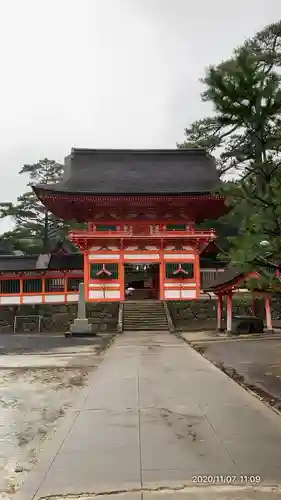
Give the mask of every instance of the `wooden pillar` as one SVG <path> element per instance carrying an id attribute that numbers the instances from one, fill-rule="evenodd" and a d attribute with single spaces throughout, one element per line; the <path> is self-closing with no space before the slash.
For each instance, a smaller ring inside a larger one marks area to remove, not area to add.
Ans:
<path id="1" fill-rule="evenodd" d="M 252 315 L 255 316 L 257 315 L 257 303 L 256 298 L 257 297 L 253 296 L 252 301 Z"/>
<path id="2" fill-rule="evenodd" d="M 218 332 L 222 331 L 222 316 L 223 302 L 223 298 L 221 294 L 219 294 L 217 298 L 217 330 Z"/>
<path id="3" fill-rule="evenodd" d="M 122 258 L 121 260 L 118 265 L 119 265 L 119 279 L 120 297 L 120 301 L 124 301 L 125 299 L 125 274 L 124 261 Z"/>
<path id="4" fill-rule="evenodd" d="M 64 301 L 67 305 L 67 301 L 68 297 L 67 295 L 68 289 L 68 280 L 66 272 L 64 272 L 64 278 L 63 276 L 64 286 Z"/>
<path id="5" fill-rule="evenodd" d="M 165 278 L 165 265 L 164 256 L 163 245 L 161 242 L 160 256 L 159 275 L 159 299 L 161 300 L 165 300 L 165 292 L 164 288 Z"/>
<path id="6" fill-rule="evenodd" d="M 196 298 L 199 299 L 200 297 L 201 289 L 200 270 L 200 260 L 199 253 L 197 247 L 195 247 L 194 250 L 195 254 L 194 269 L 194 274 L 196 285 Z"/>
<path id="7" fill-rule="evenodd" d="M 45 272 L 42 276 L 42 303 L 45 303 L 45 299 L 46 297 L 45 295 L 46 291 L 45 293 L 46 287 L 46 281 Z"/>
<path id="8" fill-rule="evenodd" d="M 23 304 L 23 278 L 21 274 L 20 277 L 19 282 L 20 286 L 20 304 Z"/>
<path id="9" fill-rule="evenodd" d="M 84 280 L 83 278 L 84 284 L 85 300 L 88 301 L 89 299 L 89 264 L 90 266 L 88 255 L 88 251 L 84 251 Z"/>
<path id="10" fill-rule="evenodd" d="M 232 305 L 233 299 L 232 292 L 230 292 L 227 296 L 227 333 L 231 333 L 232 331 Z"/>
<path id="11" fill-rule="evenodd" d="M 272 322 L 271 311 L 271 302 L 270 297 L 268 294 L 265 298 L 265 302 L 266 318 L 266 325 L 268 333 L 273 332 Z"/>

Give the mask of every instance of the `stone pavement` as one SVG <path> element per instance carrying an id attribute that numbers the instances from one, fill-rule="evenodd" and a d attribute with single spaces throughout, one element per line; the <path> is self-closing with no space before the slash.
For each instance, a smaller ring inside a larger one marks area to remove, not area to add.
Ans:
<path id="1" fill-rule="evenodd" d="M 271 334 L 266 333 L 260 334 L 254 334 L 232 335 L 230 336 L 224 332 L 219 333 L 212 331 L 197 331 L 183 332 L 179 332 L 178 335 L 192 345 L 203 343 L 223 342 L 227 341 L 228 342 L 258 341 L 281 340 L 281 334 L 279 330 Z"/>
<path id="2" fill-rule="evenodd" d="M 97 497 L 123 500 L 150 499 L 154 498 L 169 499 L 250 499 L 281 498 L 281 490 L 272 491 L 267 485 L 281 484 L 281 421 L 280 417 L 239 386 L 180 339 L 167 333 L 134 332 L 124 334 L 118 337 L 98 369 L 92 374 L 88 386 L 82 393 L 74 408 L 69 412 L 55 436 L 42 453 L 41 459 L 20 492 L 13 498 L 27 500 L 64 495 L 66 499 L 77 498 L 88 500 Z M 206 480 L 209 485 L 201 485 Z M 261 485 L 256 484 L 260 477 Z"/>

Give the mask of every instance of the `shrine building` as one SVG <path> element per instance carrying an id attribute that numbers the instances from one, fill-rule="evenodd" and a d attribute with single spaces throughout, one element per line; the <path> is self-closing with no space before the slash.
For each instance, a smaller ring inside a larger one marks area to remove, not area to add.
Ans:
<path id="1" fill-rule="evenodd" d="M 88 226 L 83 230 L 70 231 L 69 240 L 77 246 L 83 256 L 82 276 L 84 281 L 87 302 L 105 301 L 123 301 L 127 298 L 168 300 L 197 300 L 201 294 L 200 271 L 201 256 L 216 239 L 215 231 L 200 229 L 198 225 L 207 219 L 217 219 L 227 211 L 223 197 L 214 193 L 220 183 L 214 159 L 201 149 L 148 150 L 110 150 L 72 149 L 71 153 L 65 160 L 64 175 L 59 183 L 33 186 L 34 191 L 43 204 L 58 218 L 69 221 L 85 222 Z"/>

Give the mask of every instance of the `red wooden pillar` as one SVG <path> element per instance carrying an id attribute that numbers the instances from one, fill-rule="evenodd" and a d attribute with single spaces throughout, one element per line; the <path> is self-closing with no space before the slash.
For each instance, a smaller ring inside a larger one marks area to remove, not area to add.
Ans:
<path id="1" fill-rule="evenodd" d="M 198 250 L 195 247 L 195 253 L 194 270 L 194 274 L 196 285 L 196 298 L 199 299 L 200 297 L 201 290 L 200 275 L 200 259 Z"/>
<path id="2" fill-rule="evenodd" d="M 118 265 L 119 265 L 119 282 L 120 296 L 120 300 L 122 303 L 125 299 L 125 273 L 124 260 L 122 257 L 121 260 Z"/>
<path id="3" fill-rule="evenodd" d="M 270 297 L 268 294 L 265 298 L 265 302 L 266 318 L 266 323 L 267 331 L 269 332 L 273 332 L 272 322 L 271 311 L 271 302 Z"/>
<path id="4" fill-rule="evenodd" d="M 45 272 L 42 276 L 42 303 L 45 303 L 45 298 L 46 298 L 45 294 L 46 286 L 46 281 Z"/>
<path id="5" fill-rule="evenodd" d="M 20 283 L 20 304 L 23 304 L 23 278 L 21 274 L 20 276 L 20 281 L 19 279 Z"/>
<path id="6" fill-rule="evenodd" d="M 68 280 L 66 272 L 62 273 L 64 274 L 63 280 L 64 284 L 64 302 L 67 303 L 67 299 L 68 295 L 67 297 L 68 287 Z"/>
<path id="7" fill-rule="evenodd" d="M 159 275 L 159 294 L 158 298 L 161 300 L 165 300 L 165 286 L 164 288 L 165 280 L 165 265 L 164 256 L 163 243 L 161 242 L 160 252 L 160 256 Z"/>
<path id="8" fill-rule="evenodd" d="M 84 252 L 84 277 L 83 281 L 84 281 L 85 300 L 88 301 L 89 299 L 89 265 L 90 267 L 88 251 L 89 250 L 85 251 Z"/>
<path id="9" fill-rule="evenodd" d="M 223 302 L 223 298 L 221 294 L 219 294 L 217 298 L 217 331 L 222 331 L 222 316 Z"/>
<path id="10" fill-rule="evenodd" d="M 227 333 L 231 333 L 232 331 L 232 311 L 233 299 L 232 292 L 229 292 L 227 296 Z"/>
<path id="11" fill-rule="evenodd" d="M 257 315 L 257 301 L 255 296 L 253 296 L 252 303 L 252 315 L 255 316 Z"/>

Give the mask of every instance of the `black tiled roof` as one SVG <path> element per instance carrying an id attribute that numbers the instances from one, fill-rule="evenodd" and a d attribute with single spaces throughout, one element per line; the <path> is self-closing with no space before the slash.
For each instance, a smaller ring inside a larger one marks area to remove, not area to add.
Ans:
<path id="1" fill-rule="evenodd" d="M 230 283 L 240 277 L 243 277 L 245 273 L 239 266 L 232 266 L 230 267 L 224 271 L 219 273 L 215 280 L 204 289 L 204 291 L 214 291 L 218 288 L 229 283 Z"/>
<path id="2" fill-rule="evenodd" d="M 65 167 L 63 179 L 57 184 L 40 185 L 34 186 L 36 192 L 41 189 L 63 193 L 74 193 L 104 195 L 118 195 L 179 194 L 185 195 L 209 193 L 219 186 L 219 178 L 214 159 L 201 149 L 148 150 L 107 150 L 73 149 L 70 156 L 65 159 Z"/>
<path id="3" fill-rule="evenodd" d="M 35 267 L 38 260 L 39 255 L 23 256 L 0 256 L 0 273 L 27 271 L 35 271 L 39 272 L 41 270 Z M 78 253 L 70 254 L 52 255 L 47 269 L 41 269 L 44 270 L 78 270 L 83 269 L 83 255 Z"/>
<path id="4" fill-rule="evenodd" d="M 64 238 L 65 239 L 60 238 L 59 239 L 51 241 L 49 247 L 49 249 L 50 253 L 54 253 L 60 250 L 67 254 L 71 254 L 74 253 L 75 249 L 74 244 L 69 241 L 68 239 Z"/>
<path id="5" fill-rule="evenodd" d="M 29 271 L 36 270 L 36 264 L 38 256 L 37 255 L 27 256 L 17 256 L 13 255 L 9 256 L 5 255 L 0 255 L 0 272 L 10 272 L 25 271 Z"/>
<path id="6" fill-rule="evenodd" d="M 79 269 L 83 270 L 84 265 L 83 256 L 84 255 L 77 253 L 73 253 L 75 254 L 62 254 L 52 255 L 48 269 L 53 270 L 72 270 Z"/>
<path id="7" fill-rule="evenodd" d="M 0 255 L 0 272 L 8 272 L 31 271 L 40 271 L 40 269 L 36 268 L 36 264 L 38 261 L 38 255 L 25 256 L 5 255 Z M 55 254 L 51 255 L 50 262 L 46 270 L 83 270 L 84 263 L 83 260 L 83 255 L 79 253 L 72 253 L 68 254 Z M 227 264 L 222 261 L 218 261 L 202 257 L 200 259 L 200 266 L 202 270 L 205 268 L 221 268 Z M 226 273 L 220 273 L 224 275 Z"/>
<path id="8" fill-rule="evenodd" d="M 201 270 L 208 269 L 221 269 L 226 267 L 228 263 L 227 262 L 222 260 L 218 260 L 206 257 L 200 257 L 200 268 Z"/>
<path id="9" fill-rule="evenodd" d="M 11 245 L 10 246 L 9 242 L 2 240 L 0 240 L 0 255 L 13 255 L 13 253 Z"/>

